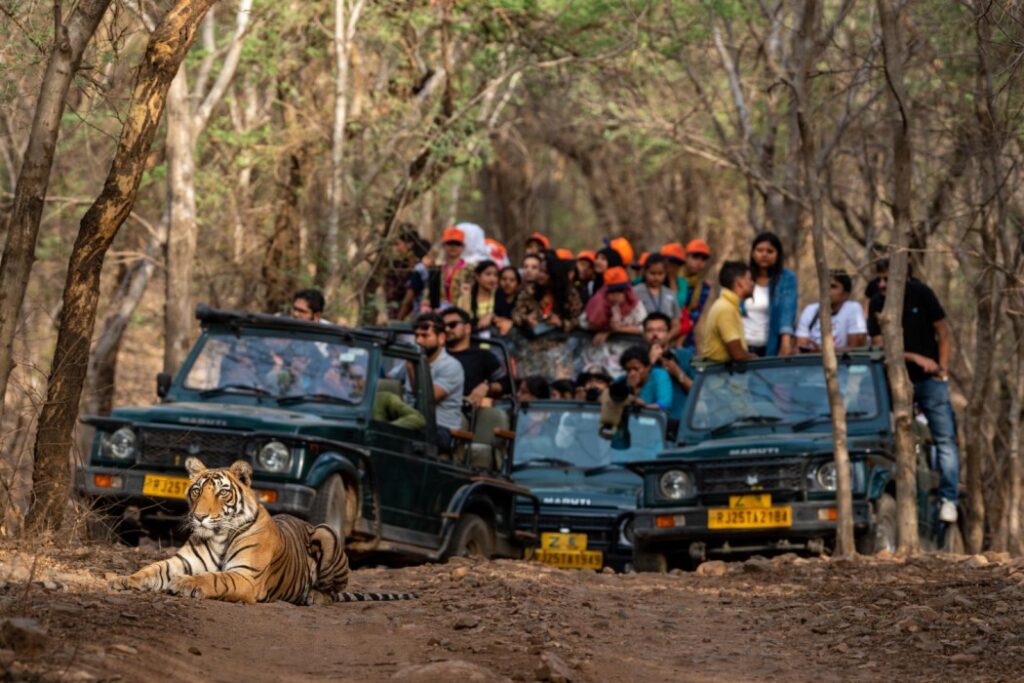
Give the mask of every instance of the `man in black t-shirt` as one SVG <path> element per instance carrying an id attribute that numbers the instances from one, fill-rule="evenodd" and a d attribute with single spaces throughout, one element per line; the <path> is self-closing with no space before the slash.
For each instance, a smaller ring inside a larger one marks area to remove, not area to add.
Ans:
<path id="1" fill-rule="evenodd" d="M 933 291 L 923 283 L 910 276 L 906 285 L 902 321 L 905 355 L 909 377 L 913 385 L 915 403 L 926 418 L 936 447 L 940 474 L 939 493 L 942 498 L 939 514 L 940 520 L 951 523 L 956 521 L 959 480 L 959 453 L 956 441 L 955 417 L 950 403 L 947 372 L 950 350 L 950 337 L 945 313 Z M 888 260 L 882 260 L 877 265 L 877 293 L 869 300 L 868 331 L 874 345 L 882 346 L 881 328 L 879 318 L 884 306 L 888 279 Z"/>
<path id="2" fill-rule="evenodd" d="M 471 345 L 472 324 L 470 314 L 461 308 L 453 307 L 445 310 L 443 314 L 446 336 L 446 351 L 462 365 L 465 377 L 464 396 L 473 404 L 479 406 L 485 397 L 499 397 L 509 391 L 507 377 L 502 365 L 492 352 Z"/>

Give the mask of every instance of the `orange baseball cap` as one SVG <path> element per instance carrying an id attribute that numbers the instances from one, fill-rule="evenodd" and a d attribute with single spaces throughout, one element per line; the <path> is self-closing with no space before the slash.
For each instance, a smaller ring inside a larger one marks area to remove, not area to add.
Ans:
<path id="1" fill-rule="evenodd" d="M 641 267 L 645 266 L 650 255 L 648 251 L 643 251 L 638 261 L 638 265 Z"/>
<path id="2" fill-rule="evenodd" d="M 550 240 L 546 236 L 539 232 L 533 232 L 526 240 L 527 243 L 531 241 L 536 241 L 540 242 L 545 250 L 550 248 Z"/>
<path id="3" fill-rule="evenodd" d="M 492 259 L 496 261 L 504 261 L 507 257 L 507 250 L 502 244 L 492 238 L 485 238 L 485 244 L 487 245 L 489 253 Z"/>
<path id="4" fill-rule="evenodd" d="M 686 254 L 695 253 L 710 256 L 711 252 L 709 245 L 704 240 L 698 239 L 694 239 L 689 242 L 686 247 Z"/>
<path id="5" fill-rule="evenodd" d="M 574 260 L 574 255 L 572 251 L 566 248 L 557 248 L 555 252 L 559 259 L 566 260 Z"/>
<path id="6" fill-rule="evenodd" d="M 581 250 L 576 256 L 576 260 L 581 260 L 585 259 L 591 261 L 589 262 L 594 263 L 596 259 L 596 252 L 592 250 Z"/>
<path id="7" fill-rule="evenodd" d="M 464 244 L 465 240 L 465 235 L 463 231 L 455 227 L 451 227 L 444 230 L 442 234 L 442 243 L 453 243 Z"/>
<path id="8" fill-rule="evenodd" d="M 628 266 L 634 260 L 634 250 L 630 242 L 625 237 L 620 237 L 609 241 L 609 247 L 618 253 L 622 258 L 623 264 Z"/>
<path id="9" fill-rule="evenodd" d="M 676 241 L 665 245 L 661 248 L 659 253 L 664 256 L 679 262 L 685 261 L 686 251 L 682 245 Z"/>
<path id="10" fill-rule="evenodd" d="M 629 285 L 629 277 L 625 269 L 621 267 L 613 267 L 604 272 L 603 279 L 604 285 L 611 291 L 618 291 L 626 289 Z"/>

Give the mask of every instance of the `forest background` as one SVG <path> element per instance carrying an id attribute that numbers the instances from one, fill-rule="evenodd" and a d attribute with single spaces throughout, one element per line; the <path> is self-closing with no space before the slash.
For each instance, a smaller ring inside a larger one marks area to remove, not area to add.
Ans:
<path id="1" fill-rule="evenodd" d="M 725 258 L 745 258 L 753 235 L 764 229 L 779 233 L 800 283 L 802 306 L 818 296 L 810 227 L 817 208 L 830 266 L 850 270 L 860 297 L 878 258 L 888 254 L 901 204 L 915 273 L 936 291 L 947 310 L 953 337 L 952 377 L 971 506 L 970 546 L 1020 552 L 1020 422 L 1024 389 L 1024 197 L 1021 193 L 1024 10 L 1018 2 L 847 0 L 491 0 L 206 0 L 211 7 L 166 96 L 166 110 L 146 156 L 137 198 L 105 258 L 81 411 L 104 414 L 114 405 L 153 402 L 155 373 L 176 370 L 197 333 L 194 304 L 282 312 L 299 286 L 319 286 L 327 292 L 329 319 L 351 323 L 374 319 L 381 307 L 378 281 L 400 221 L 413 223 L 429 239 L 456 221 L 475 221 L 519 258 L 526 234 L 538 229 L 572 250 L 599 246 L 602 238 L 626 235 L 640 250 L 702 236 L 713 248 L 712 274 Z M 6 534 L 19 530 L 30 499 L 33 453 L 64 304 L 62 286 L 82 216 L 101 190 L 129 112 L 137 66 L 161 18 L 185 0 L 0 0 L 0 240 L 7 248 L 16 182 L 25 161 L 37 99 L 48 83 L 47 60 L 63 23 L 85 5 L 101 6 L 102 16 L 69 88 L 23 305 L 15 308 L 12 365 L 0 422 L 0 485 Z M 892 131 L 902 128 L 909 146 L 911 166 L 899 163 Z M 879 12 L 888 8 L 897 22 L 885 45 Z M 902 67 L 902 87 L 894 88 L 885 53 Z M 809 193 L 803 164 L 811 167 L 819 192 Z M 813 158 L 802 157 L 801 134 L 813 141 Z"/>

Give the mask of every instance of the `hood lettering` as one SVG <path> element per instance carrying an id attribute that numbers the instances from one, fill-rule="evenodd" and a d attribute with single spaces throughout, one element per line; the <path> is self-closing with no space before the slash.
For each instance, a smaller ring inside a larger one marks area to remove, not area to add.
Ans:
<path id="1" fill-rule="evenodd" d="M 194 417 L 179 417 L 178 420 L 180 423 L 200 426 L 227 427 L 229 423 L 225 420 L 212 418 Z"/>
<path id="2" fill-rule="evenodd" d="M 548 505 L 592 506 L 592 500 L 588 498 L 565 497 L 542 497 L 542 503 Z"/>
<path id="3" fill-rule="evenodd" d="M 756 447 L 750 448 L 732 449 L 728 451 L 728 455 L 760 455 L 777 454 L 781 452 L 780 448 L 776 447 Z"/>

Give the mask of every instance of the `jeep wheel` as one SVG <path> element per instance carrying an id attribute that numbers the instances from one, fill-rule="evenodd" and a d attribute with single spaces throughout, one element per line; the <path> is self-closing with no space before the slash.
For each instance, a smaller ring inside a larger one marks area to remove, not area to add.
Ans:
<path id="1" fill-rule="evenodd" d="M 857 551 L 861 554 L 872 555 L 887 550 L 894 553 L 897 549 L 897 517 L 896 502 L 890 494 L 884 492 L 874 503 L 874 526 L 856 538 Z"/>
<path id="2" fill-rule="evenodd" d="M 668 562 L 667 557 L 664 553 L 654 552 L 646 552 L 634 546 L 633 559 L 633 567 L 636 572 L 666 573 L 668 569 Z"/>
<path id="3" fill-rule="evenodd" d="M 489 560 L 492 556 L 494 545 L 492 531 L 489 524 L 482 518 L 474 514 L 462 514 L 454 532 L 448 556 L 482 557 Z"/>
<path id="4" fill-rule="evenodd" d="M 331 528 L 344 540 L 352 529 L 348 519 L 348 506 L 347 502 L 348 494 L 344 482 L 339 474 L 331 474 L 318 489 L 311 508 L 309 519 L 312 524 L 323 524 Z"/>

